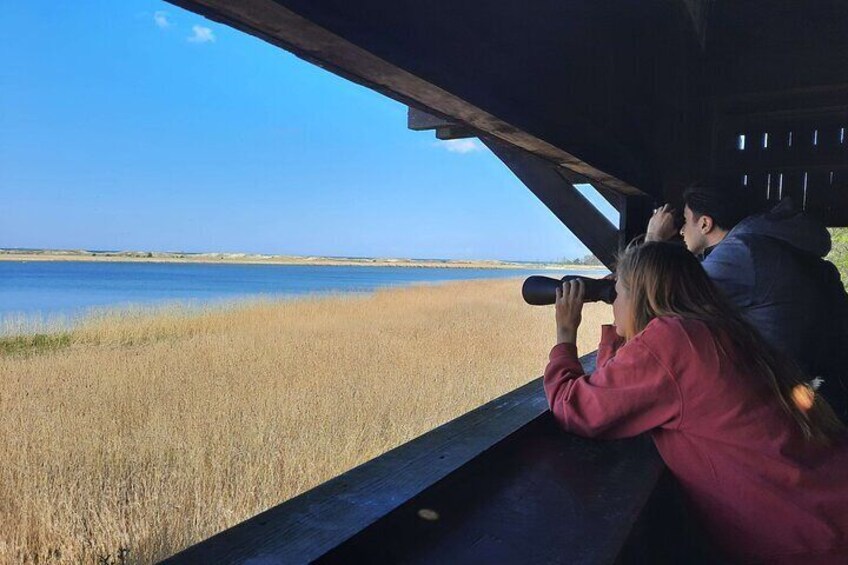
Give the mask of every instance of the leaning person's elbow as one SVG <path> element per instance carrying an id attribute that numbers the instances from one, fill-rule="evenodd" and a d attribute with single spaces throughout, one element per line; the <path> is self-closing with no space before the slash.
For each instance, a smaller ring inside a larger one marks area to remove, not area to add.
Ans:
<path id="1" fill-rule="evenodd" d="M 587 412 L 584 408 L 578 404 L 572 395 L 565 394 L 558 398 L 549 399 L 549 404 L 553 417 L 560 427 L 566 431 L 586 438 L 603 438 L 608 427 L 604 421 Z"/>

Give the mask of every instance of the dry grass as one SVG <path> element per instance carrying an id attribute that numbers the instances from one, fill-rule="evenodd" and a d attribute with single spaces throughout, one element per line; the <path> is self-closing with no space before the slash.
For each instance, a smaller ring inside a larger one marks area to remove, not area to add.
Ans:
<path id="1" fill-rule="evenodd" d="M 232 309 L 188 313 L 173 309 L 153 315 L 115 316 L 93 320 L 57 339 L 41 337 L 36 344 L 19 344 L 0 352 L 0 437 L 5 455 L 0 463 L 0 562 L 153 562 L 293 496 L 541 375 L 554 334 L 553 309 L 524 306 L 519 294 L 519 279 L 385 290 L 370 296 L 342 296 L 277 303 L 255 303 Z M 581 351 L 588 352 L 597 344 L 599 323 L 611 319 L 610 307 L 590 304 L 585 312 Z"/>

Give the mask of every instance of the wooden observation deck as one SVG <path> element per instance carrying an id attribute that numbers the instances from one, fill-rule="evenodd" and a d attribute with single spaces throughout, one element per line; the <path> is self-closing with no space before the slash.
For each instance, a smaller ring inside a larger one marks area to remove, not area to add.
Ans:
<path id="1" fill-rule="evenodd" d="M 848 3 L 843 0 L 553 0 L 484 2 L 471 0 L 168 0 L 175 4 L 263 39 L 324 68 L 409 105 L 409 128 L 434 131 L 439 140 L 478 136 L 593 253 L 610 267 L 621 244 L 644 230 L 650 210 L 659 202 L 678 200 L 683 186 L 707 177 L 724 179 L 753 210 L 766 208 L 787 197 L 830 226 L 848 226 Z M 555 429 L 538 380 L 519 389 L 343 475 L 170 558 L 172 563 L 419 562 L 450 563 L 496 562 L 585 563 L 691 561 L 703 555 L 695 533 L 690 531 L 654 447 L 642 438 L 617 442 L 596 442 L 572 437 Z M 611 225 L 573 185 L 588 182 L 620 211 L 620 225 Z"/>

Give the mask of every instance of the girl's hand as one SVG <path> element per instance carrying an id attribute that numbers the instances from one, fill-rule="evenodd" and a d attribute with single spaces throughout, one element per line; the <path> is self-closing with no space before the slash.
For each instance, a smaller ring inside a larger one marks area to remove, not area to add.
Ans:
<path id="1" fill-rule="evenodd" d="M 557 288 L 555 305 L 556 309 L 557 343 L 569 343 L 576 344 L 577 331 L 582 319 L 582 311 L 584 295 L 584 282 L 578 279 L 564 282 L 561 288 Z"/>

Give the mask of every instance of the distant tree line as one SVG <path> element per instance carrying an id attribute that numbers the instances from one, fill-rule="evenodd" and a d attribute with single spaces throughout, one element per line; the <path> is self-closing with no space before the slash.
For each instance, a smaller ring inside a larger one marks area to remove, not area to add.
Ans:
<path id="1" fill-rule="evenodd" d="M 569 264 L 585 266 L 603 266 L 602 262 L 596 257 L 592 254 L 588 254 L 582 257 L 569 259 L 564 258 L 561 263 Z"/>

